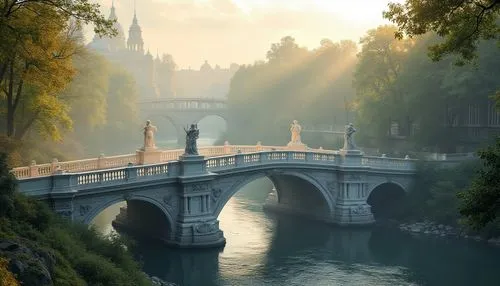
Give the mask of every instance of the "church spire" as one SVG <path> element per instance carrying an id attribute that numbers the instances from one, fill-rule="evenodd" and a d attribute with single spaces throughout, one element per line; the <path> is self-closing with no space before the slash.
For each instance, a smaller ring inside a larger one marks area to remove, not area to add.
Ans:
<path id="1" fill-rule="evenodd" d="M 143 52 L 144 50 L 143 46 L 144 44 L 142 37 L 142 30 L 138 23 L 137 15 L 136 10 L 136 3 L 134 0 L 134 15 L 132 24 L 129 29 L 129 37 L 127 43 L 128 49 L 134 51 L 138 51 Z"/>
<path id="2" fill-rule="evenodd" d="M 111 10 L 110 11 L 109 20 L 117 20 L 116 12 L 114 4 L 114 0 L 112 2 Z"/>

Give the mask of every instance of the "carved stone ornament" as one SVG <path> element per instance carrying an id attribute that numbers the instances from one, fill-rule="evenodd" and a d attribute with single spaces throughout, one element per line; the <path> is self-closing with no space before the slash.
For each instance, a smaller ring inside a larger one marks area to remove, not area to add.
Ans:
<path id="1" fill-rule="evenodd" d="M 198 233 L 211 233 L 216 231 L 217 230 L 217 226 L 215 222 L 211 223 L 205 222 L 201 223 L 200 223 L 194 226 L 195 231 Z"/>
<path id="2" fill-rule="evenodd" d="M 72 215 L 72 211 L 70 210 L 61 210 L 56 212 L 61 216 L 66 218 L 71 219 Z"/>
<path id="3" fill-rule="evenodd" d="M 354 141 L 353 134 L 357 131 L 354 127 L 352 123 L 349 123 L 349 124 L 345 126 L 344 139 L 344 143 L 343 150 L 356 150 L 358 149 Z"/>
<path id="4" fill-rule="evenodd" d="M 192 186 L 192 191 L 195 192 L 201 192 L 208 191 L 209 188 L 207 184 L 196 184 Z"/>
<path id="5" fill-rule="evenodd" d="M 157 127 L 153 125 L 152 125 L 150 120 L 148 120 L 147 119 L 146 124 L 143 128 L 144 139 L 144 143 L 143 150 L 146 151 L 149 149 L 156 149 L 154 138 L 154 133 L 157 132 Z"/>
<path id="6" fill-rule="evenodd" d="M 82 204 L 79 209 L 80 216 L 83 216 L 88 213 L 91 208 L 91 206 L 89 205 L 82 206 Z"/>
<path id="7" fill-rule="evenodd" d="M 168 206 L 173 206 L 174 197 L 176 197 L 173 194 L 169 193 L 163 197 L 163 202 Z"/>
<path id="8" fill-rule="evenodd" d="M 353 181 L 360 181 L 362 179 L 360 175 L 350 175 L 348 178 L 348 180 Z"/>
<path id="9" fill-rule="evenodd" d="M 367 214 L 368 212 L 368 207 L 363 205 L 356 205 L 358 206 L 354 206 L 351 208 L 351 212 L 354 214 Z"/>
<path id="10" fill-rule="evenodd" d="M 186 133 L 185 156 L 186 155 L 199 155 L 197 145 L 197 140 L 199 137 L 199 129 L 197 128 L 197 124 L 191 124 L 190 128 L 188 129 L 183 128 Z"/>
<path id="11" fill-rule="evenodd" d="M 222 190 L 223 189 L 218 188 L 216 189 L 212 189 L 212 193 L 211 195 L 212 199 L 214 202 L 221 196 Z"/>

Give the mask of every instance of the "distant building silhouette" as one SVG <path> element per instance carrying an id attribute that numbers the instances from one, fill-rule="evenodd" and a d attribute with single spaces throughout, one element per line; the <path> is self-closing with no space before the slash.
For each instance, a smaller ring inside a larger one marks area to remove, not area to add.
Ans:
<path id="1" fill-rule="evenodd" d="M 123 27 L 118 21 L 116 14 L 116 9 L 113 2 L 108 19 L 116 21 L 113 27 L 118 31 L 118 35 L 112 38 L 95 36 L 89 46 L 93 50 L 97 51 L 109 60 L 122 66 L 134 76 L 142 99 L 150 99 L 180 97 L 189 97 L 193 98 L 204 97 L 222 98 L 226 96 L 228 91 L 231 77 L 240 66 L 233 63 L 229 69 L 221 69 L 217 64 L 214 70 L 206 60 L 199 70 L 176 70 L 176 65 L 171 55 L 165 54 L 161 57 L 158 53 L 154 59 L 149 50 L 144 53 L 144 42 L 140 25 L 135 8 L 133 20 L 128 32 L 128 38 L 126 39 Z"/>

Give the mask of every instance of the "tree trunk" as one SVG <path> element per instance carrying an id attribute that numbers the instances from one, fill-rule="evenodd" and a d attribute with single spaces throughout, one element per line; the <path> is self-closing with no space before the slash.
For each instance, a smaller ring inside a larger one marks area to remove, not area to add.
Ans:
<path id="1" fill-rule="evenodd" d="M 14 64 L 13 59 L 10 63 L 9 68 L 9 79 L 8 77 L 9 82 L 7 92 L 7 116 L 6 120 L 7 128 L 7 137 L 13 137 L 15 132 L 14 116 L 15 114 L 13 95 L 14 73 Z"/>

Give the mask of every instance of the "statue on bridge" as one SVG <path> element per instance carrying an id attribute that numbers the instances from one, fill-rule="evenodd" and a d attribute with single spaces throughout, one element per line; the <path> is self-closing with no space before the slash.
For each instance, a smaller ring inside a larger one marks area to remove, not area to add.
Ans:
<path id="1" fill-rule="evenodd" d="M 293 122 L 291 125 L 290 129 L 291 135 L 291 139 L 290 144 L 302 144 L 301 140 L 301 136 L 300 134 L 302 130 L 302 128 L 300 124 L 299 124 L 297 120 L 293 120 Z"/>
<path id="2" fill-rule="evenodd" d="M 197 140 L 199 137 L 199 129 L 197 128 L 197 124 L 191 124 L 191 126 L 189 130 L 183 129 L 186 133 L 186 138 L 185 155 L 199 155 L 197 147 Z"/>
<path id="3" fill-rule="evenodd" d="M 352 123 L 349 123 L 349 124 L 345 126 L 344 141 L 343 151 L 344 150 L 356 150 L 358 149 L 355 143 L 354 144 L 353 134 L 357 131 Z"/>
<path id="4" fill-rule="evenodd" d="M 152 125 L 150 120 L 148 120 L 147 119 L 146 124 L 143 129 L 144 131 L 144 143 L 143 150 L 145 151 L 153 149 L 157 149 L 156 148 L 154 140 L 154 133 L 157 132 L 157 127 L 153 125 Z"/>

